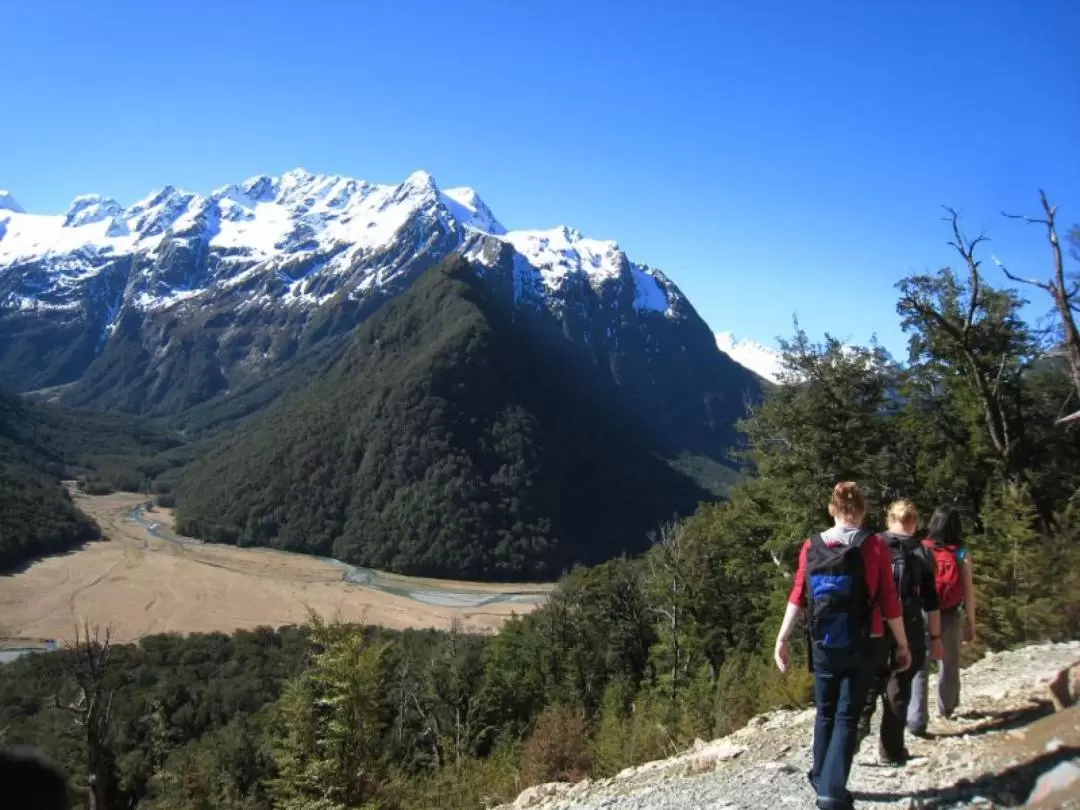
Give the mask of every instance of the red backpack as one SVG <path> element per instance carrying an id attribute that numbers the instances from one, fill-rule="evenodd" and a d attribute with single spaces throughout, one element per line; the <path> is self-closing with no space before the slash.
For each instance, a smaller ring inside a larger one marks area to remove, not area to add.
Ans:
<path id="1" fill-rule="evenodd" d="M 939 599 L 940 611 L 954 610 L 962 602 L 964 593 L 960 564 L 956 557 L 957 545 L 941 544 L 929 538 L 924 541 L 924 546 L 932 552 L 936 568 L 935 577 L 936 587 Z"/>

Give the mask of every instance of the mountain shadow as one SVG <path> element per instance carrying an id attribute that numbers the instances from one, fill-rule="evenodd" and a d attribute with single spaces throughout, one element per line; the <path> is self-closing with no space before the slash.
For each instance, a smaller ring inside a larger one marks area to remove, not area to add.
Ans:
<path id="1" fill-rule="evenodd" d="M 537 339 L 465 260 L 454 257 L 428 271 L 399 297 L 386 304 L 355 333 L 344 353 L 303 391 L 293 392 L 242 425 L 210 453 L 186 469 L 178 487 L 180 530 L 205 539 L 333 556 L 350 562 L 409 574 L 502 580 L 551 578 L 575 563 L 593 563 L 646 548 L 648 532 L 662 521 L 687 512 L 714 495 L 669 464 L 631 407 L 618 407 L 601 385 L 583 385 L 570 341 L 560 347 Z"/>
<path id="2" fill-rule="evenodd" d="M 184 442 L 146 421 L 124 416 L 70 410 L 39 405 L 0 389 L 0 570 L 6 570 L 43 555 L 67 550 L 99 536 L 97 525 L 79 511 L 60 482 L 63 478 L 81 478 L 90 490 L 101 492 L 122 489 L 138 490 L 170 465 L 168 453 L 182 448 Z"/>

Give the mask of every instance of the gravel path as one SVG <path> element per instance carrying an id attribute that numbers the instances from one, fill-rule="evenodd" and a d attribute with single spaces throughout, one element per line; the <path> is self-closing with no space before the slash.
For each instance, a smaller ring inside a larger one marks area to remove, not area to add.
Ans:
<path id="1" fill-rule="evenodd" d="M 911 738 L 908 746 L 916 758 L 903 768 L 886 767 L 877 762 L 876 728 L 857 755 L 850 786 L 860 810 L 875 808 L 1015 807 L 1027 796 L 1032 777 L 1030 761 L 1039 756 L 1038 772 L 1053 764 L 1054 752 L 1061 749 L 1062 758 L 1075 756 L 1080 746 L 1080 709 L 1054 714 L 1046 704 L 1046 683 L 1059 670 L 1080 659 L 1080 641 L 1066 644 L 1044 645 L 987 656 L 964 672 L 962 704 L 951 722 L 934 719 L 930 728 L 937 738 L 927 741 Z M 523 793 L 511 807 L 550 810 L 644 810 L 721 809 L 814 808 L 814 796 L 805 776 L 809 764 L 814 710 L 774 712 L 754 719 L 747 727 L 721 740 L 699 746 L 678 757 L 627 770 L 613 779 L 569 785 L 540 785 Z"/>

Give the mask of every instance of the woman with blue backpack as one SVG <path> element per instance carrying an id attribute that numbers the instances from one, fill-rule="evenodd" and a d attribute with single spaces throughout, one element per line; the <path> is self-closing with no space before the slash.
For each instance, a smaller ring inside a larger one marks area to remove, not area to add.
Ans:
<path id="1" fill-rule="evenodd" d="M 893 576 L 891 555 L 882 537 L 861 528 L 867 512 L 865 497 L 855 482 L 841 482 L 834 487 L 828 510 L 835 526 L 803 542 L 795 579 L 773 654 L 779 670 L 786 673 L 789 663 L 788 638 L 805 610 L 809 661 L 813 673 L 816 710 L 812 767 L 808 777 L 817 794 L 816 806 L 824 810 L 851 810 L 854 806 L 847 784 L 858 740 L 858 723 L 876 671 L 877 653 L 887 625 L 895 643 L 894 661 L 898 672 L 910 667 L 911 657 Z"/>
<path id="2" fill-rule="evenodd" d="M 941 507 L 935 511 L 927 527 L 927 538 L 923 540 L 924 547 L 932 554 L 935 566 L 935 581 L 941 618 L 941 637 L 943 652 L 939 665 L 937 696 L 938 711 L 941 717 L 949 719 L 958 706 L 960 698 L 959 656 L 962 643 L 975 641 L 976 605 L 970 554 L 963 544 L 960 514 L 952 507 Z M 927 736 L 929 663 L 927 660 L 913 679 L 912 695 L 907 718 L 908 729 L 917 736 Z"/>

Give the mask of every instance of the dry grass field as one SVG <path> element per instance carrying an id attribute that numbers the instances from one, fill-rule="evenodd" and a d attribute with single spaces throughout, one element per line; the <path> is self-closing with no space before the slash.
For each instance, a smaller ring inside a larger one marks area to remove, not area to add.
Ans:
<path id="1" fill-rule="evenodd" d="M 70 553 L 45 558 L 14 574 L 0 577 L 0 644 L 11 646 L 47 639 L 67 640 L 77 624 L 110 625 L 115 640 L 128 641 L 153 633 L 223 631 L 303 622 L 311 610 L 325 616 L 395 628 L 448 628 L 455 618 L 469 632 L 492 633 L 512 614 L 534 610 L 551 586 L 520 586 L 427 580 L 372 573 L 370 585 L 344 582 L 344 569 L 313 557 L 270 550 L 181 542 L 171 531 L 172 515 L 161 508 L 141 515 L 142 523 L 131 517 L 145 498 L 122 492 L 107 496 L 78 496 L 78 506 L 98 522 L 106 539 Z"/>

